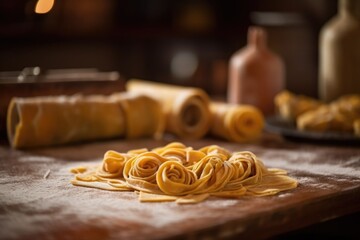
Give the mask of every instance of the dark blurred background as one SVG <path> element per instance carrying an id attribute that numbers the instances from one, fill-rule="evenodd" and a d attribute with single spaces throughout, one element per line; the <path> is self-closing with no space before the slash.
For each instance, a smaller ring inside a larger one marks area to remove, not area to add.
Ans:
<path id="1" fill-rule="evenodd" d="M 226 92 L 228 60 L 233 53 L 246 45 L 246 35 L 248 27 L 252 25 L 262 26 L 267 30 L 270 48 L 282 57 L 286 66 L 286 87 L 295 92 L 313 96 L 317 96 L 317 65 L 318 37 L 320 29 L 327 20 L 336 13 L 337 1 L 333 0 L 227 0 L 222 1 L 188 0 L 180 1 L 152 0 L 55 0 L 52 9 L 46 14 L 35 14 L 35 8 L 38 2 L 53 2 L 49 0 L 1 0 L 0 5 L 0 71 L 17 71 L 26 67 L 39 66 L 43 69 L 76 68 L 97 68 L 103 71 L 118 71 L 126 78 L 140 78 L 149 80 L 201 87 L 213 95 L 223 96 Z"/>

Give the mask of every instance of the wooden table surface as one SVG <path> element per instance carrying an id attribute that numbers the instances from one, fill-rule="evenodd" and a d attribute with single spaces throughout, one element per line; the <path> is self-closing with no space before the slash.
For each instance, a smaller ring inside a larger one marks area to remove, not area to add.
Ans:
<path id="1" fill-rule="evenodd" d="M 73 186 L 69 183 L 73 176 L 69 171 L 71 167 L 100 163 L 102 156 L 107 150 L 126 151 L 130 149 L 146 147 L 151 148 L 161 146 L 173 140 L 156 141 L 151 139 L 137 140 L 115 140 L 57 147 L 28 150 L 12 150 L 5 144 L 0 145 L 0 239 L 173 239 L 213 239 L 237 237 L 256 238 L 266 238 L 324 221 L 360 211 L 360 146 L 317 145 L 287 141 L 276 135 L 266 134 L 259 142 L 252 144 L 240 144 L 211 139 L 182 142 L 197 148 L 211 144 L 217 144 L 234 151 L 250 150 L 260 157 L 267 167 L 274 167 L 286 169 L 290 175 L 299 181 L 299 188 L 268 197 L 245 197 L 238 199 L 227 199 L 211 198 L 195 205 L 178 205 L 174 202 L 152 203 L 140 203 L 134 192 L 113 192 Z M 43 177 L 50 170 L 49 177 Z"/>

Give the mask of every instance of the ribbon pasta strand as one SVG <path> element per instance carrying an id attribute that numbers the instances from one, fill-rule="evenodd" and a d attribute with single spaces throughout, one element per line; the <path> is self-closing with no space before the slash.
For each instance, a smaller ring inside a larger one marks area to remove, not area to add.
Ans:
<path id="1" fill-rule="evenodd" d="M 134 191 L 139 192 L 139 201 L 144 202 L 153 202 L 174 201 L 179 204 L 188 204 L 201 202 L 210 197 L 237 198 L 244 196 L 264 196 L 273 195 L 283 191 L 297 188 L 297 181 L 287 175 L 286 170 L 271 168 L 266 168 L 262 161 L 252 152 L 246 151 L 232 153 L 226 149 L 215 145 L 206 146 L 197 150 L 176 141 L 165 146 L 149 150 L 144 148 L 131 150 L 126 153 L 121 153 L 111 150 L 106 152 L 102 162 L 99 166 L 81 167 L 70 169 L 75 175 L 75 179 L 70 182 L 76 186 L 90 187 L 113 191 Z"/>

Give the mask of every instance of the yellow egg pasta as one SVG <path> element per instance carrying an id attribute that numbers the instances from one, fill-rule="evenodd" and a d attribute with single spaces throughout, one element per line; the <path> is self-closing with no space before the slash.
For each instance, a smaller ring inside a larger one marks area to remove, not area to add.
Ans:
<path id="1" fill-rule="evenodd" d="M 96 96 L 86 97 L 79 95 L 68 97 L 69 96 L 48 97 L 20 98 L 13 98 L 10 103 L 8 110 L 8 117 L 7 121 L 8 135 L 11 145 L 17 148 L 43 146 L 75 142 L 85 140 L 89 140 L 109 138 L 123 135 L 125 129 L 125 125 L 123 112 L 118 103 L 108 98 L 101 96 Z"/>
<path id="2" fill-rule="evenodd" d="M 141 191 L 139 195 L 139 201 L 142 202 L 162 202 L 171 201 L 175 201 L 179 198 L 175 196 L 172 196 L 160 194 L 149 193 Z"/>
<path id="3" fill-rule="evenodd" d="M 279 114 L 282 119 L 295 123 L 297 129 L 301 131 L 308 131 L 321 133 L 326 132 L 350 133 L 360 137 L 360 124 L 358 119 L 360 119 L 360 94 L 352 94 L 344 95 L 335 100 L 328 103 L 323 103 L 313 98 L 302 95 L 298 95 L 288 91 L 283 91 L 277 95 L 274 100 Z"/>
<path id="4" fill-rule="evenodd" d="M 274 101 L 277 111 L 280 115 L 280 116 L 289 121 L 294 121 L 298 118 L 297 117 L 306 112 L 311 110 L 315 110 L 316 109 L 322 105 L 322 102 L 304 95 L 298 95 L 286 90 L 284 90 L 276 95 Z"/>
<path id="5" fill-rule="evenodd" d="M 132 191 L 139 192 L 139 201 L 144 202 L 153 202 L 174 201 L 179 204 L 189 204 L 201 202 L 210 197 L 237 198 L 244 196 L 264 196 L 273 195 L 279 192 L 292 189 L 297 187 L 297 181 L 287 175 L 287 171 L 280 169 L 266 168 L 261 160 L 253 153 L 246 151 L 232 153 L 226 149 L 215 145 L 206 146 L 200 149 L 194 149 L 176 141 L 165 146 L 152 149 L 153 150 L 141 149 L 130 150 L 126 153 L 121 153 L 111 150 L 105 153 L 102 163 L 98 166 L 86 167 L 81 166 L 70 170 L 76 177 L 70 182 L 76 186 L 82 186 L 114 191 Z"/>
<path id="6" fill-rule="evenodd" d="M 348 132 L 357 135 L 356 124 L 356 120 L 360 118 L 360 95 L 345 95 L 334 101 L 326 105 L 324 105 L 314 110 L 308 111 L 300 115 L 297 119 L 297 128 L 301 130 L 322 132 L 329 131 Z"/>
<path id="7" fill-rule="evenodd" d="M 164 131 L 173 134 L 180 138 L 191 139 L 200 139 L 208 134 L 235 142 L 250 142 L 260 137 L 264 124 L 264 118 L 260 110 L 253 106 L 211 102 L 209 97 L 204 90 L 193 87 L 186 87 L 134 79 L 130 79 L 126 85 L 127 91 L 106 96 L 100 95 L 47 96 L 24 98 L 13 97 L 9 105 L 7 115 L 7 133 L 10 144 L 14 148 L 20 148 L 41 147 L 115 138 L 122 138 L 133 139 L 147 137 L 152 137 L 156 139 L 162 139 Z M 200 157 L 198 151 L 186 152 L 176 154 L 191 154 L 190 160 Z"/>
<path id="8" fill-rule="evenodd" d="M 161 138 L 165 127 L 164 115 L 161 109 L 161 106 L 159 102 L 153 98 L 140 93 L 134 93 L 125 92 L 121 93 L 111 95 L 111 98 L 116 100 L 124 111 L 125 123 L 126 123 L 125 132 L 125 137 L 131 139 L 142 137 L 153 137 L 159 139 Z"/>
<path id="9" fill-rule="evenodd" d="M 166 128 L 167 131 L 183 138 L 188 138 L 197 139 L 203 137 L 208 131 L 211 120 L 209 106 L 210 100 L 207 94 L 202 89 L 191 87 L 185 87 L 134 79 L 132 79 L 127 82 L 126 87 L 127 91 L 146 94 L 161 102 L 165 116 Z"/>
<path id="10" fill-rule="evenodd" d="M 7 118 L 7 128 L 9 141 L 12 147 L 17 148 L 23 148 L 56 145 L 84 141 L 105 139 L 119 137 L 135 138 L 152 136 L 157 137 L 161 137 L 164 126 L 163 116 L 160 104 L 156 100 L 141 94 L 119 93 L 108 96 L 84 96 L 80 95 L 68 96 L 39 97 L 27 98 L 13 98 L 9 104 Z"/>
<path id="11" fill-rule="evenodd" d="M 211 103 L 211 113 L 213 118 L 210 130 L 211 134 L 215 136 L 220 137 L 227 140 L 237 142 L 247 142 L 252 141 L 260 137 L 264 126 L 264 117 L 260 110 L 253 106 L 247 105 L 238 105 L 215 102 Z"/>

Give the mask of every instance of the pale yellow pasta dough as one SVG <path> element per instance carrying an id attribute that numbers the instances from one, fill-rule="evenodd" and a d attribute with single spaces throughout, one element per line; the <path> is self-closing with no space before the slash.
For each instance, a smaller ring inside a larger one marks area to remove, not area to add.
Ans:
<path id="1" fill-rule="evenodd" d="M 357 122 L 360 117 L 360 94 L 354 94 L 344 95 L 329 103 L 323 103 L 315 99 L 306 96 L 294 94 L 288 91 L 283 91 L 276 96 L 274 100 L 280 115 L 283 119 L 293 121 L 296 123 L 296 128 L 302 131 L 325 132 L 343 132 L 352 133 L 355 135 L 360 136 L 360 128 Z"/>
<path id="2" fill-rule="evenodd" d="M 104 190 L 113 191 L 128 191 L 132 190 L 132 188 L 120 187 L 115 187 L 110 185 L 105 182 L 96 182 L 88 181 L 72 180 L 71 183 L 76 186 L 80 186 L 87 187 L 95 188 Z"/>
<path id="3" fill-rule="evenodd" d="M 183 197 L 179 197 L 176 199 L 176 203 L 181 204 L 191 204 L 201 202 L 205 200 L 209 197 L 210 197 L 210 194 L 206 193 L 202 194 L 192 195 L 187 195 Z"/>
<path id="4" fill-rule="evenodd" d="M 159 202 L 172 201 L 176 201 L 178 198 L 179 197 L 166 195 L 160 194 L 162 195 L 158 194 L 149 193 L 141 191 L 139 195 L 139 200 L 142 202 Z"/>
<path id="5" fill-rule="evenodd" d="M 260 137 L 264 126 L 264 117 L 260 110 L 253 106 L 247 105 L 240 105 L 221 103 L 215 102 L 211 104 L 211 111 L 213 120 L 211 126 L 210 131 L 212 135 L 226 139 L 230 141 L 239 142 L 247 142 L 252 141 Z"/>
<path id="6" fill-rule="evenodd" d="M 80 95 L 68 96 L 39 97 L 27 98 L 13 98 L 9 105 L 7 119 L 7 128 L 9 141 L 12 147 L 19 148 L 57 145 L 82 141 L 97 140 L 119 137 L 135 138 L 152 136 L 157 137 L 161 137 L 164 129 L 164 117 L 162 112 L 160 103 L 151 97 L 140 94 L 131 93 L 120 93 L 107 96 L 84 96 Z"/>
<path id="7" fill-rule="evenodd" d="M 8 110 L 8 115 L 7 124 L 9 140 L 12 146 L 17 148 L 43 146 L 68 143 L 86 140 L 91 140 L 109 138 L 124 135 L 125 125 L 123 112 L 118 103 L 111 99 L 101 96 L 84 97 L 79 95 L 74 96 L 43 97 L 25 98 L 13 98 L 10 103 Z"/>
<path id="8" fill-rule="evenodd" d="M 202 89 L 191 87 L 185 87 L 134 79 L 132 79 L 127 82 L 126 87 L 127 91 L 146 94 L 160 101 L 162 105 L 166 120 L 166 130 L 171 133 L 173 133 L 182 138 L 192 138 L 194 139 L 203 137 L 208 131 L 211 119 L 209 107 L 210 100 L 207 94 Z"/>
<path id="9" fill-rule="evenodd" d="M 300 115 L 297 119 L 297 125 L 298 129 L 303 130 L 307 130 L 321 132 L 329 131 L 348 132 L 352 132 L 357 136 L 356 120 L 360 118 L 360 95 L 346 95 L 326 105 L 320 107 L 314 110 L 308 111 Z"/>
<path id="10" fill-rule="evenodd" d="M 144 202 L 153 202 L 174 201 L 179 204 L 186 204 L 197 203 L 205 200 L 209 197 L 238 198 L 244 196 L 262 196 L 273 195 L 279 192 L 292 189 L 297 187 L 297 181 L 287 175 L 287 171 L 280 169 L 266 168 L 256 155 L 247 151 L 236 152 L 232 153 L 224 148 L 214 145 L 206 146 L 197 150 L 177 142 L 150 150 L 140 149 L 131 150 L 126 153 L 120 153 L 113 151 L 106 152 L 102 163 L 97 167 L 81 167 L 72 169 L 71 172 L 75 174 L 75 178 L 71 183 L 77 186 L 91 187 L 105 190 L 128 191 L 139 191 L 139 201 Z"/>
<path id="11" fill-rule="evenodd" d="M 165 127 L 164 115 L 159 102 L 153 98 L 139 93 L 130 93 L 129 92 L 112 95 L 112 99 L 115 99 L 121 106 L 123 110 L 126 124 L 125 132 L 125 136 L 130 139 L 142 137 L 150 137 L 161 138 Z"/>
<path id="12" fill-rule="evenodd" d="M 315 99 L 302 95 L 296 95 L 289 91 L 285 90 L 276 95 L 276 96 L 274 100 L 276 108 L 281 117 L 287 120 L 292 121 L 296 121 L 297 117 L 304 113 L 308 111 L 314 110 L 321 106 L 322 104 L 323 103 Z"/>

